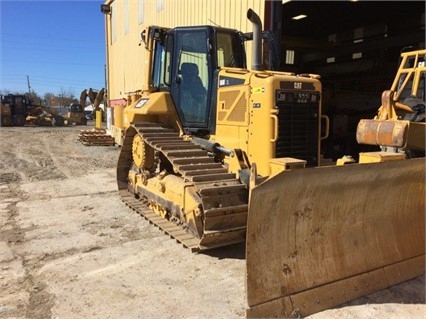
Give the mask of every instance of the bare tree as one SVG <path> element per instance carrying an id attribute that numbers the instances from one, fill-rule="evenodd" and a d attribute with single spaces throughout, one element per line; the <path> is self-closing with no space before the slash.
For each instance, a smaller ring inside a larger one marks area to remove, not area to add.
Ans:
<path id="1" fill-rule="evenodd" d="M 51 107 L 49 106 L 60 105 L 57 103 L 57 99 L 55 95 L 56 94 L 54 94 L 50 92 L 46 92 L 43 97 L 46 105 L 47 106 Z"/>
<path id="2" fill-rule="evenodd" d="M 6 89 L 1 89 L 0 91 L 0 95 L 6 95 L 11 94 L 11 91 Z"/>
<path id="3" fill-rule="evenodd" d="M 68 89 L 68 91 L 63 88 L 61 88 L 58 96 L 59 104 L 60 105 L 64 106 L 68 106 L 76 101 L 76 97 L 74 91 L 70 89 Z"/>

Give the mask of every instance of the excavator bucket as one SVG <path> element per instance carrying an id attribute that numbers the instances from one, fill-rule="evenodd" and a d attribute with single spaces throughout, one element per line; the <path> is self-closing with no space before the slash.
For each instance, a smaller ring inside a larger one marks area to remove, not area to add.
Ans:
<path id="1" fill-rule="evenodd" d="M 248 307 L 247 317 L 303 317 L 332 307 L 418 276 L 424 272 L 425 260 L 425 158 L 420 158 L 369 164 L 352 164 L 341 166 L 310 168 L 282 172 L 252 189 L 250 197 L 247 231 L 246 254 L 246 283 Z"/>

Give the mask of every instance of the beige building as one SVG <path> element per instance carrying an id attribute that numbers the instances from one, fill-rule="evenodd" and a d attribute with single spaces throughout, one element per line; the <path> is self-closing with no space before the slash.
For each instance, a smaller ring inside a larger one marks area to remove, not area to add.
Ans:
<path id="1" fill-rule="evenodd" d="M 199 25 L 218 25 L 224 27 L 237 29 L 243 32 L 252 32 L 252 24 L 247 18 L 246 13 L 249 8 L 255 11 L 263 21 L 265 9 L 265 1 L 260 0 L 126 0 L 107 0 L 102 7 L 105 17 L 105 22 L 107 49 L 107 82 L 109 106 L 123 104 L 129 93 L 141 90 L 144 69 L 145 51 L 143 45 L 139 45 L 141 41 L 141 32 L 149 25 L 156 25 L 164 27 L 169 27 Z M 247 43 L 247 61 L 250 61 L 251 49 Z"/>
<path id="2" fill-rule="evenodd" d="M 262 21 L 263 31 L 271 31 L 274 36 L 275 51 L 271 49 L 268 54 L 263 54 L 263 63 L 269 69 L 274 60 L 272 69 L 290 72 L 320 74 L 322 84 L 322 111 L 331 118 L 331 132 L 328 140 L 330 156 L 336 158 L 349 154 L 359 146 L 353 143 L 354 125 L 361 118 L 372 118 L 380 104 L 381 92 L 389 89 L 393 81 L 401 52 L 409 47 L 421 49 L 425 47 L 425 1 L 324 1 L 272 0 L 107 0 L 100 6 L 105 18 L 107 53 L 107 106 L 124 105 L 129 94 L 142 89 L 145 55 L 145 50 L 141 42 L 141 32 L 149 25 L 174 28 L 178 26 L 209 25 L 231 28 L 250 33 L 253 29 L 252 23 L 246 18 L 249 7 L 255 11 Z M 252 42 L 246 43 L 247 67 L 251 68 Z M 271 47 L 264 44 L 264 52 Z"/>

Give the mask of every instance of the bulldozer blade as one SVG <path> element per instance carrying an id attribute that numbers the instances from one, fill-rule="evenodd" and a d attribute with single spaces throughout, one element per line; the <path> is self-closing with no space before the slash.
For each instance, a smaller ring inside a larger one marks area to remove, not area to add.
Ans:
<path id="1" fill-rule="evenodd" d="M 246 245 L 246 285 L 248 308 L 246 317 L 303 317 L 338 305 L 421 275 L 425 269 L 425 158 L 369 164 L 353 164 L 341 166 L 309 168 L 283 172 L 254 187 L 250 196 Z"/>

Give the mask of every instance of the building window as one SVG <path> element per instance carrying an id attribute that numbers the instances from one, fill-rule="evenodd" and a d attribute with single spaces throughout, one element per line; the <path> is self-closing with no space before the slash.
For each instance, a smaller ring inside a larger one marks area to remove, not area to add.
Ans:
<path id="1" fill-rule="evenodd" d="M 129 32 L 129 0 L 124 0 L 124 34 L 128 34 Z"/>
<path id="2" fill-rule="evenodd" d="M 139 7 L 138 16 L 138 20 L 139 24 L 142 24 L 144 21 L 144 0 L 138 0 Z"/>
<path id="3" fill-rule="evenodd" d="M 363 42 L 364 34 L 364 29 L 363 27 L 359 27 L 359 28 L 354 29 L 354 39 L 353 43 L 358 43 Z"/>
<path id="4" fill-rule="evenodd" d="M 157 12 L 162 11 L 164 8 L 164 1 L 166 0 L 157 0 Z"/>
<path id="5" fill-rule="evenodd" d="M 358 59 L 362 58 L 362 52 L 357 52 L 359 53 L 353 53 L 352 55 L 352 59 Z"/>
<path id="6" fill-rule="evenodd" d="M 294 59 L 295 51 L 293 50 L 286 50 L 286 64 L 292 64 L 290 65 L 294 64 Z"/>

